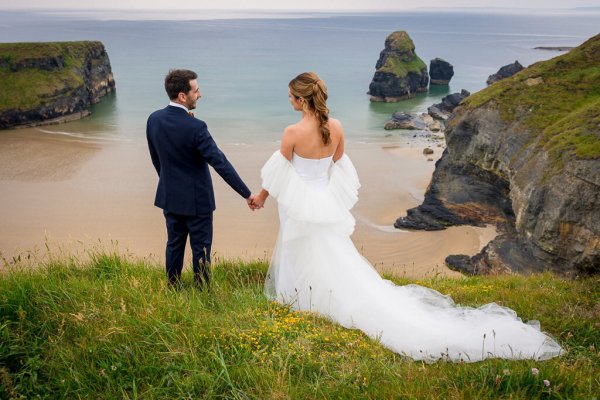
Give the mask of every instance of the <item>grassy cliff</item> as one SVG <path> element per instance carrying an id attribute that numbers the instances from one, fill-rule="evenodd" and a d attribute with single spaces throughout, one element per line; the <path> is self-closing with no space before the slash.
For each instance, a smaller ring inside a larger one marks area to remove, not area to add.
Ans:
<path id="1" fill-rule="evenodd" d="M 555 336 L 567 351 L 567 355 L 547 361 L 510 361 L 493 359 L 473 364 L 436 363 L 430 365 L 404 359 L 357 331 L 344 329 L 314 314 L 293 312 L 288 307 L 270 302 L 261 294 L 267 263 L 221 263 L 214 268 L 214 284 L 210 293 L 201 292 L 193 287 L 190 276 L 184 274 L 184 289 L 173 292 L 166 287 L 162 266 L 124 258 L 112 253 L 94 252 L 88 262 L 47 256 L 47 261 L 28 269 L 5 259 L 0 275 L 0 398 L 319 398 L 411 398 L 428 399 L 451 398 L 591 398 L 600 391 L 600 344 L 598 332 L 600 290 L 598 278 L 576 281 L 564 280 L 550 275 L 422 279 L 393 279 L 399 284 L 418 283 L 451 295 L 459 303 L 472 306 L 495 302 L 513 308 L 524 320 L 539 319 L 543 329 Z"/>
<path id="2" fill-rule="evenodd" d="M 595 159 L 600 158 L 600 34 L 565 54 L 546 61 L 536 63 L 511 77 L 498 82 L 466 99 L 465 104 L 471 109 L 487 104 L 498 109 L 506 122 L 520 121 L 532 135 L 528 143 L 538 145 L 549 151 L 555 161 L 560 161 L 564 158 Z"/>
<path id="3" fill-rule="evenodd" d="M 39 123 L 51 119 L 83 111 L 106 93 L 113 90 L 115 86 L 107 54 L 102 43 L 93 41 L 70 42 L 0 43 L 0 128 Z"/>

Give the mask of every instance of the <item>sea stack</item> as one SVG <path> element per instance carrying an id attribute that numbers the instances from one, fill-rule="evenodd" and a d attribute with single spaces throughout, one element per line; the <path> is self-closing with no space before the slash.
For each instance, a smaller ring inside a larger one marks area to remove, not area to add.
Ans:
<path id="1" fill-rule="evenodd" d="M 404 31 L 395 31 L 386 38 L 384 50 L 381 51 L 379 59 L 376 65 L 376 71 L 372 81 L 369 87 L 369 92 L 371 101 L 388 102 L 395 102 L 412 97 L 419 92 L 426 92 L 428 87 L 429 79 L 426 64 L 416 55 L 414 43 L 408 34 Z"/>
<path id="2" fill-rule="evenodd" d="M 115 84 L 108 55 L 103 44 L 97 41 L 71 42 L 5 43 L 0 44 L 0 129 L 56 123 L 82 118 L 90 113 L 87 107 L 100 101 L 103 96 L 115 90 Z"/>
<path id="3" fill-rule="evenodd" d="M 429 72 L 432 85 L 448 85 L 450 81 L 454 74 L 453 65 L 446 61 L 440 58 L 436 58 L 430 61 L 430 67 Z"/>

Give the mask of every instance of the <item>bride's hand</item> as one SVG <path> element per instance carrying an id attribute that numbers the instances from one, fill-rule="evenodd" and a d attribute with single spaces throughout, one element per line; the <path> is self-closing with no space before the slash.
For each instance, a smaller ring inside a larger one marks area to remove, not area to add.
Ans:
<path id="1" fill-rule="evenodd" d="M 254 209 L 259 209 L 264 207 L 264 205 L 266 198 L 260 195 L 260 194 L 255 196 L 254 197 L 252 204 L 253 202 Z"/>

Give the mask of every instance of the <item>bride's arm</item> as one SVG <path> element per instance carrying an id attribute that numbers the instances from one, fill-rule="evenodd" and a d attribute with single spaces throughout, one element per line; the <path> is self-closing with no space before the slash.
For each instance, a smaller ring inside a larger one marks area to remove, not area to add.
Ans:
<path id="1" fill-rule="evenodd" d="M 284 131 L 281 142 L 280 153 L 289 161 L 291 161 L 293 154 L 294 144 L 293 135 L 293 131 L 292 127 L 288 126 Z M 253 204 L 261 209 L 263 207 L 266 200 L 269 195 L 269 192 L 263 188 L 255 197 L 253 201 Z"/>
<path id="2" fill-rule="evenodd" d="M 344 135 L 343 128 L 340 122 L 336 120 L 335 119 L 336 122 L 334 126 L 340 136 L 340 140 L 333 157 L 333 161 L 336 162 L 344 155 Z"/>
<path id="3" fill-rule="evenodd" d="M 292 126 L 288 126 L 284 131 L 283 135 L 282 135 L 280 151 L 283 156 L 289 161 L 291 162 L 293 154 L 294 146 L 295 142 L 294 138 L 294 134 Z"/>

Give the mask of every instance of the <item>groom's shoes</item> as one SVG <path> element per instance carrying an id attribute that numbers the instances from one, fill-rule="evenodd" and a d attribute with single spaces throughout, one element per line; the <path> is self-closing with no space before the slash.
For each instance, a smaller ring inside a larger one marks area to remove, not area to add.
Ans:
<path id="1" fill-rule="evenodd" d="M 177 291 L 183 289 L 183 286 L 181 280 L 180 281 L 179 277 L 169 277 L 168 280 L 167 287 L 172 290 Z"/>
<path id="2" fill-rule="evenodd" d="M 205 276 L 203 280 L 203 278 L 201 273 L 194 273 L 194 280 L 195 286 L 199 289 L 203 291 L 206 290 L 210 290 L 210 281 Z"/>

